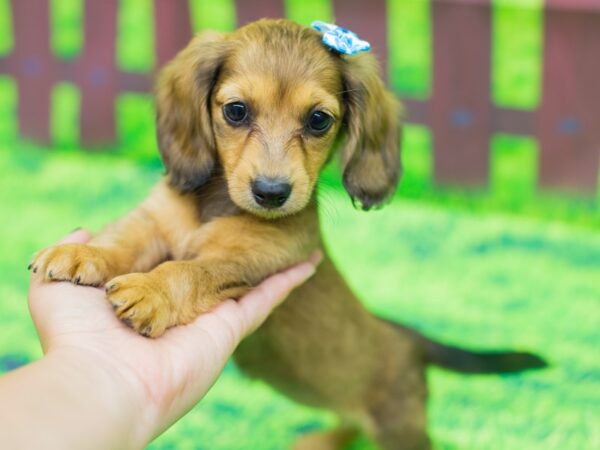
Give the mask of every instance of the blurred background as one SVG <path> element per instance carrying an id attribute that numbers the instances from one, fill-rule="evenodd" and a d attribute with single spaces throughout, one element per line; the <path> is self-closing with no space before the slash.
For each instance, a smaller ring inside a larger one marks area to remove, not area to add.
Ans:
<path id="1" fill-rule="evenodd" d="M 437 449 L 600 449 L 600 132 L 600 0 L 115 0 L 0 0 L 0 362 L 0 374 L 40 357 L 41 353 L 27 309 L 27 265 L 32 253 L 80 226 L 96 231 L 136 205 L 163 173 L 156 147 L 151 89 L 156 70 L 187 42 L 192 33 L 205 29 L 228 31 L 260 17 L 287 17 L 307 26 L 313 20 L 335 21 L 371 41 L 390 85 L 405 102 L 408 111 L 402 155 L 404 174 L 397 195 L 384 210 L 365 213 L 354 210 L 342 187 L 334 164 L 323 173 L 320 191 L 324 233 L 329 250 L 354 289 L 373 311 L 412 326 L 444 342 L 480 349 L 511 348 L 532 350 L 545 356 L 553 366 L 541 372 L 507 376 L 465 376 L 430 368 L 429 427 Z M 331 414 L 295 405 L 260 382 L 248 380 L 231 363 L 209 396 L 181 421 L 150 445 L 150 449 L 286 449 L 296 434 L 331 426 L 336 420 Z M 364 439 L 354 449 L 372 449 Z"/>

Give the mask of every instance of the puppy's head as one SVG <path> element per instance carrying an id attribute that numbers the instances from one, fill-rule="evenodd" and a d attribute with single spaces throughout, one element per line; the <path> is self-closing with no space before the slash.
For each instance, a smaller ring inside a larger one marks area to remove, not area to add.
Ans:
<path id="1" fill-rule="evenodd" d="M 322 44 L 320 33 L 285 20 L 260 20 L 227 35 L 212 33 L 198 35 L 161 73 L 157 89 L 159 147 L 172 184 L 184 192 L 198 190 L 211 177 L 217 166 L 222 168 L 232 200 L 242 209 L 261 216 L 271 218 L 294 213 L 305 207 L 311 198 L 321 168 L 329 158 L 334 147 L 340 146 L 344 185 L 352 199 L 367 209 L 382 203 L 395 189 L 399 172 L 400 107 L 394 96 L 386 90 L 379 76 L 376 60 L 369 53 L 348 57 L 331 52 Z"/>

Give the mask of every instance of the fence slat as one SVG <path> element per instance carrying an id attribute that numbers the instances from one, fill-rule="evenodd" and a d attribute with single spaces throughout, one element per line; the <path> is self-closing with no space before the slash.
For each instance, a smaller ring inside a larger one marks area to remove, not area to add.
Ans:
<path id="1" fill-rule="evenodd" d="M 575 10 L 579 10 L 582 12 L 600 11 L 600 2 L 597 0 L 545 0 L 545 7 L 549 9 L 562 9 L 574 11 Z"/>
<path id="2" fill-rule="evenodd" d="M 49 13 L 48 0 L 13 0 L 12 5 L 15 44 L 13 53 L 11 57 L 12 73 L 16 76 L 18 88 L 18 115 L 20 136 L 31 138 L 47 144 L 49 140 L 50 92 L 53 79 L 53 68 L 49 46 Z"/>
<path id="3" fill-rule="evenodd" d="M 279 18 L 284 17 L 284 9 L 283 0 L 254 0 L 250 1 L 246 0 L 236 0 L 236 6 L 237 22 L 238 26 L 242 26 L 252 21 L 267 17 L 268 18 Z"/>
<path id="4" fill-rule="evenodd" d="M 540 141 L 540 184 L 549 187 L 563 187 L 596 192 L 600 155 L 600 91 L 598 84 L 600 77 L 600 62 L 598 58 L 598 42 L 600 42 L 600 11 L 595 13 L 587 12 L 548 10 L 545 16 L 545 29 L 544 74 L 542 102 L 539 112 L 538 133 Z"/>
<path id="5" fill-rule="evenodd" d="M 489 4 L 432 2 L 434 62 L 433 90 L 430 107 L 434 140 L 434 163 L 436 180 L 443 183 L 460 184 L 481 184 L 487 182 L 489 159 L 489 139 L 491 127 L 490 76 L 490 55 L 491 41 L 490 8 Z"/>
<path id="6" fill-rule="evenodd" d="M 115 59 L 118 0 L 85 0 L 84 8 L 84 44 L 81 56 L 76 66 L 76 73 L 75 78 L 80 86 L 81 92 L 80 134 L 82 144 L 86 146 L 92 146 L 110 143 L 115 141 L 115 121 L 114 102 L 117 91 L 117 72 Z"/>
<path id="7" fill-rule="evenodd" d="M 333 14 L 335 19 L 335 23 L 351 30 L 356 33 L 363 39 L 369 41 L 372 47 L 372 51 L 377 57 L 381 65 L 381 71 L 384 78 L 387 79 L 387 68 L 388 52 L 387 33 L 386 0 L 333 0 Z"/>
<path id="8" fill-rule="evenodd" d="M 172 58 L 180 50 L 185 47 L 192 35 L 189 5 L 189 0 L 155 0 L 155 44 L 158 66 L 160 67 Z"/>

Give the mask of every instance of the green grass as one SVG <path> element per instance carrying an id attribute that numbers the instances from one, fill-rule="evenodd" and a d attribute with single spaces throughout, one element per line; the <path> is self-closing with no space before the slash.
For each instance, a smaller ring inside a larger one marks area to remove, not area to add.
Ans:
<path id="1" fill-rule="evenodd" d="M 329 171 L 321 196 L 323 226 L 328 248 L 358 294 L 373 311 L 404 322 L 447 342 L 481 348 L 507 347 L 537 350 L 551 361 L 552 368 L 542 372 L 513 376 L 464 376 L 433 369 L 429 371 L 431 398 L 429 407 L 430 429 L 438 449 L 559 449 L 592 448 L 599 443 L 600 361 L 595 355 L 600 337 L 600 287 L 596 281 L 600 267 L 600 236 L 596 230 L 560 223 L 520 218 L 497 213 L 472 212 L 398 198 L 381 211 L 365 213 L 353 210 L 347 196 L 334 186 L 333 171 Z M 0 245 L 5 256 L 0 261 L 0 368 L 14 361 L 33 360 L 41 355 L 26 306 L 27 264 L 30 255 L 80 225 L 95 230 L 135 206 L 161 174 L 157 165 L 136 163 L 117 154 L 89 154 L 49 149 L 23 144 L 7 146 L 0 144 L 0 215 L 11 220 L 0 221 Z M 262 383 L 244 379 L 231 364 L 208 398 L 150 447 L 154 449 L 284 449 L 297 432 L 330 426 L 336 421 L 330 414 L 301 407 L 277 395 Z"/>

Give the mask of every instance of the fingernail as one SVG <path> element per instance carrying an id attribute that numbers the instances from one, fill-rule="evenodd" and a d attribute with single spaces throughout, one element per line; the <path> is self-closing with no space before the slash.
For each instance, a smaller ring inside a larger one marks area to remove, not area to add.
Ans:
<path id="1" fill-rule="evenodd" d="M 309 260 L 314 266 L 318 266 L 321 262 L 323 258 L 323 252 L 319 249 L 317 249 L 310 255 Z"/>

